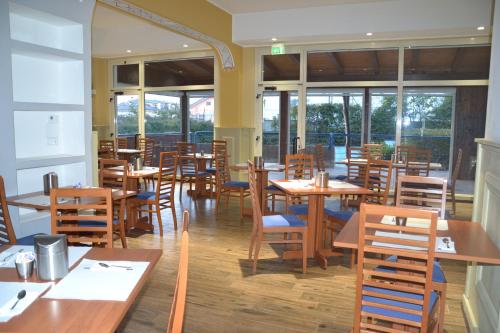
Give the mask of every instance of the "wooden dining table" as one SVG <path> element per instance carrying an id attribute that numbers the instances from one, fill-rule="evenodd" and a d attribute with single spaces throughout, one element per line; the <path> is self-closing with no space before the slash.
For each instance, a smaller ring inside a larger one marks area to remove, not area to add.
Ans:
<path id="1" fill-rule="evenodd" d="M 328 188 L 319 187 L 315 186 L 312 180 L 297 180 L 271 180 L 270 182 L 290 196 L 307 196 L 308 212 L 307 216 L 308 234 L 308 244 L 306 249 L 308 257 L 314 257 L 319 263 L 322 268 L 326 270 L 328 256 L 334 254 L 331 250 L 323 248 L 322 233 L 324 214 L 324 206 L 325 197 L 336 195 L 365 195 L 373 192 L 370 190 L 356 185 L 341 181 L 334 181 L 330 180 Z M 283 253 L 283 259 L 294 259 L 302 257 L 302 250 L 290 250 Z"/>
<path id="2" fill-rule="evenodd" d="M 264 215 L 270 212 L 267 205 L 267 192 L 265 189 L 268 184 L 269 178 L 269 172 L 282 172 L 286 169 L 284 165 L 267 163 L 267 166 L 265 163 L 263 167 L 256 167 L 255 170 L 256 174 L 257 192 L 261 194 L 259 197 L 259 202 L 261 207 L 261 211 Z M 242 172 L 243 171 L 248 171 L 248 163 L 238 163 L 240 164 L 231 165 L 229 170 Z M 252 216 L 252 209 L 246 208 L 244 211 L 244 215 Z"/>
<path id="3" fill-rule="evenodd" d="M 500 265 L 500 250 L 492 241 L 479 223 L 475 223 L 470 221 L 448 220 L 448 230 L 437 230 L 437 237 L 449 237 L 455 244 L 456 253 L 440 252 L 435 251 L 435 257 L 444 259 L 475 262 L 485 264 Z M 336 248 L 358 249 L 359 217 L 359 213 L 355 213 L 333 241 L 333 247 Z"/>
<path id="4" fill-rule="evenodd" d="M 125 261 L 141 261 L 150 263 L 136 285 L 125 301 L 86 300 L 66 299 L 52 299 L 39 297 L 22 313 L 6 322 L 0 324 L 0 332 L 71 332 L 76 333 L 97 332 L 108 333 L 115 332 L 126 314 L 133 304 L 162 254 L 162 249 L 128 249 L 106 248 L 92 248 L 83 258 L 96 260 Z M 0 282 L 22 282 L 17 275 L 16 268 L 0 268 Z M 35 274 L 26 282 L 41 282 Z M 8 246 L 0 247 L 0 252 L 7 250 Z M 92 288 L 92 286 L 82 285 L 82 288 Z M 73 267 L 77 266 L 80 260 Z"/>
<path id="5" fill-rule="evenodd" d="M 123 149 L 117 149 L 117 154 L 120 160 L 124 160 L 131 161 L 132 157 L 140 155 L 142 152 L 143 154 L 143 150 L 137 149 L 125 149 L 121 148 Z"/>

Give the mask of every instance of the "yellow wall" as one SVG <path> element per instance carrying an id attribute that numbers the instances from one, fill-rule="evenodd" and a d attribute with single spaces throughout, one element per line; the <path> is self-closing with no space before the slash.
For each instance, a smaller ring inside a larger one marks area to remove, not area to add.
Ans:
<path id="1" fill-rule="evenodd" d="M 204 0 L 170 0 L 166 1 L 150 0 L 129 0 L 127 1 L 147 10 L 177 22 L 221 41 L 225 43 L 230 49 L 235 61 L 235 69 L 230 71 L 222 70 L 222 66 L 219 66 L 218 102 L 219 116 L 216 121 L 215 127 L 234 128 L 238 128 L 242 126 L 241 94 L 242 48 L 237 45 L 232 43 L 232 19 L 231 15 Z"/>

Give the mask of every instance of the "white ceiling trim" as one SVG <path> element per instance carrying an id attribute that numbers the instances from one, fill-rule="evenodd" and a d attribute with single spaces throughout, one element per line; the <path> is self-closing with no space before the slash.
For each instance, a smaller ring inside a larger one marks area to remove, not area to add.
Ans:
<path id="1" fill-rule="evenodd" d="M 223 42 L 171 20 L 131 4 L 122 0 L 98 0 L 98 1 L 133 15 L 152 22 L 164 27 L 172 31 L 174 31 L 203 42 L 207 43 L 217 50 L 222 63 L 222 67 L 227 70 L 234 69 L 235 65 L 233 56 L 228 46 Z"/>

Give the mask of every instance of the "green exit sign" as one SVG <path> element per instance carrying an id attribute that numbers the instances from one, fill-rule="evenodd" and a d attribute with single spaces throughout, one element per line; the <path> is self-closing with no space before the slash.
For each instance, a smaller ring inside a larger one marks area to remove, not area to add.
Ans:
<path id="1" fill-rule="evenodd" d="M 277 44 L 273 44 L 271 48 L 271 53 L 272 55 L 276 55 L 285 54 L 285 45 L 281 43 Z"/>

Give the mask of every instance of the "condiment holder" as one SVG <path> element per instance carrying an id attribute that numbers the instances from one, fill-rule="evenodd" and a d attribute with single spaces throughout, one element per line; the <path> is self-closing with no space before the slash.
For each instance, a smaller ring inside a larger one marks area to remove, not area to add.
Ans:
<path id="1" fill-rule="evenodd" d="M 25 280 L 29 279 L 32 276 L 34 268 L 35 262 L 35 256 L 33 252 L 24 252 L 26 253 L 21 253 L 17 254 L 15 262 L 15 264 L 18 276 L 22 279 Z"/>

